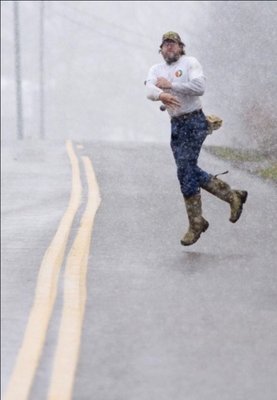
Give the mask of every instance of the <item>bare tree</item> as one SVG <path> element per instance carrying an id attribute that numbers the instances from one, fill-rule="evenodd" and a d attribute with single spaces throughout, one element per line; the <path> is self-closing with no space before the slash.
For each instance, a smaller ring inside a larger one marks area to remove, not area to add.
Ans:
<path id="1" fill-rule="evenodd" d="M 213 82 L 214 102 L 217 112 L 223 111 L 233 119 L 239 119 L 238 132 L 230 133 L 238 136 L 243 135 L 249 138 L 248 143 L 255 143 L 261 151 L 273 153 L 277 151 L 276 128 L 276 113 L 274 109 L 277 98 L 276 68 L 277 59 L 276 34 L 277 3 L 267 1 L 261 2 L 257 1 L 210 2 L 210 28 L 203 39 L 205 46 L 203 53 L 209 76 L 209 81 Z"/>

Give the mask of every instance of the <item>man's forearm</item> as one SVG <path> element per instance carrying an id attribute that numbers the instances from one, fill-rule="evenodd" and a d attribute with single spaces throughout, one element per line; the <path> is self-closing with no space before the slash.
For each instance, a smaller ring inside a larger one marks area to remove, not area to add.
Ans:
<path id="1" fill-rule="evenodd" d="M 157 101 L 160 100 L 159 97 L 162 92 L 163 94 L 163 90 L 160 89 L 152 83 L 151 82 L 147 82 L 146 84 L 147 98 L 153 101 Z"/>

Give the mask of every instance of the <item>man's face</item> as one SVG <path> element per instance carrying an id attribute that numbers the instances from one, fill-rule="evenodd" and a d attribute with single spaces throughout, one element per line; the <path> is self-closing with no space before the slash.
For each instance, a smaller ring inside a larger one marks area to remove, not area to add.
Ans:
<path id="1" fill-rule="evenodd" d="M 177 43 L 172 40 L 165 40 L 163 44 L 161 49 L 161 53 L 165 61 L 169 64 L 170 64 L 177 61 L 180 57 L 181 49 L 179 43 Z"/>

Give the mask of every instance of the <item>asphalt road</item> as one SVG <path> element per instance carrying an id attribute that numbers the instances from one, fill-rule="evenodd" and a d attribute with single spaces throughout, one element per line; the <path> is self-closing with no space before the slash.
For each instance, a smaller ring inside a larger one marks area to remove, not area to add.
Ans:
<path id="1" fill-rule="evenodd" d="M 78 360 L 71 398 L 78 400 L 275 400 L 277 391 L 277 314 L 276 233 L 277 189 L 270 184 L 233 168 L 204 152 L 200 156 L 200 165 L 210 172 L 216 174 L 229 169 L 230 173 L 221 177 L 234 187 L 248 190 L 249 197 L 240 220 L 235 225 L 229 222 L 229 206 L 207 193 L 203 193 L 204 217 L 210 221 L 210 227 L 197 243 L 189 247 L 180 246 L 180 239 L 187 227 L 187 219 L 169 146 L 148 144 L 90 143 L 82 143 L 83 148 L 74 147 L 80 163 L 83 192 L 82 202 L 73 221 L 65 252 L 67 256 L 77 234 L 88 197 L 85 171 L 81 163 L 81 156 L 87 156 L 92 162 L 100 190 L 101 202 L 95 218 L 89 252 L 86 280 L 87 295 Z M 2 392 L 6 389 L 16 361 L 34 298 L 40 265 L 45 252 L 54 236 L 67 207 L 70 195 L 72 174 L 64 143 L 46 143 L 22 142 L 13 147 L 4 147 L 2 153 Z M 63 305 L 65 260 L 60 274 L 56 301 L 29 396 L 31 400 L 47 400 Z"/>

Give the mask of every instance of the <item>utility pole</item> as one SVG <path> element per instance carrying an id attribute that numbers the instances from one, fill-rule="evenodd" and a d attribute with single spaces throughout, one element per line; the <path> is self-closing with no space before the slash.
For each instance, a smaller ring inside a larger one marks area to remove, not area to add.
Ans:
<path id="1" fill-rule="evenodd" d="M 44 59 L 44 1 L 40 1 L 40 30 L 39 35 L 40 39 L 39 50 L 39 64 L 40 72 L 39 70 L 40 82 L 40 138 L 43 139 L 45 138 L 45 133 L 44 112 Z"/>
<path id="2" fill-rule="evenodd" d="M 22 91 L 21 68 L 21 60 L 20 37 L 19 13 L 19 2 L 14 0 L 14 27 L 15 49 L 15 68 L 16 90 L 16 102 L 17 124 L 17 138 L 21 140 L 23 139 L 23 127 L 22 104 Z"/>

